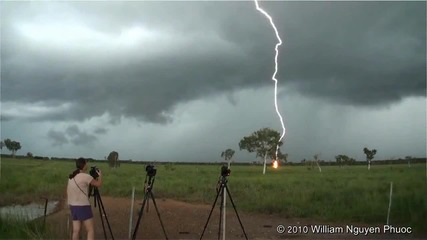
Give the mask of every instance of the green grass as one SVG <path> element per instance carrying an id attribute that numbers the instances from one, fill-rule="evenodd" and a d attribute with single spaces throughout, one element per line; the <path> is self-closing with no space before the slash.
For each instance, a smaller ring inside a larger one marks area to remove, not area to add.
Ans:
<path id="1" fill-rule="evenodd" d="M 228 186 L 238 210 L 249 212 L 278 214 L 288 217 L 300 217 L 334 222 L 347 223 L 386 224 L 389 200 L 390 182 L 393 181 L 393 195 L 390 219 L 391 225 L 411 226 L 416 233 L 425 233 L 424 225 L 427 221 L 427 185 L 425 164 L 412 164 L 411 169 L 405 164 L 395 165 L 385 165 L 372 166 L 369 172 L 366 166 L 339 167 L 335 166 L 324 166 L 321 173 L 316 169 L 311 170 L 303 166 L 287 166 L 276 169 L 268 168 L 266 175 L 262 175 L 262 166 L 232 166 Z M 67 177 L 75 168 L 74 162 L 16 159 L 2 159 L 2 176 L 0 184 L 0 206 L 12 203 L 24 203 L 29 200 L 45 197 L 58 200 L 64 197 Z M 158 164 L 153 191 L 156 198 L 163 197 L 186 201 L 212 204 L 216 195 L 215 189 L 220 172 L 220 165 L 194 165 Z M 146 175 L 145 164 L 123 164 L 117 169 L 109 169 L 106 163 L 95 163 L 103 170 L 104 184 L 99 190 L 102 196 L 131 197 L 132 186 L 136 186 L 136 198 L 142 198 L 144 181 Z"/>
<path id="2" fill-rule="evenodd" d="M 38 219 L 27 222 L 21 219 L 10 217 L 4 217 L 0 219 L 0 239 L 54 239 L 56 238 L 52 233 L 48 226 L 44 226 L 42 219 Z"/>

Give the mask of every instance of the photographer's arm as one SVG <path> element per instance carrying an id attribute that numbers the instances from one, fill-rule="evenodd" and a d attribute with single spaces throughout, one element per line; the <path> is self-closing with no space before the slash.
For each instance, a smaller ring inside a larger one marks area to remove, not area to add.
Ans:
<path id="1" fill-rule="evenodd" d="M 102 179 L 102 175 L 100 169 L 98 172 L 99 177 L 96 179 L 91 179 L 93 180 L 89 183 L 93 186 L 96 187 L 101 187 L 103 182 Z"/>

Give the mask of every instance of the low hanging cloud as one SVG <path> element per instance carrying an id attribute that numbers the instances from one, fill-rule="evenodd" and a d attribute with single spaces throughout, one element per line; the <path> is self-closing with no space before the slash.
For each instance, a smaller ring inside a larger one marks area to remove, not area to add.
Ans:
<path id="1" fill-rule="evenodd" d="M 49 130 L 47 134 L 47 137 L 53 142 L 52 145 L 52 146 L 56 147 L 57 146 L 61 146 L 65 144 L 69 143 L 69 141 L 65 133 L 60 131 L 53 130 Z"/>
<path id="2" fill-rule="evenodd" d="M 112 123 L 119 121 L 122 116 L 162 124 L 173 121 L 172 113 L 178 104 L 211 96 L 240 90 L 272 85 L 274 46 L 276 42 L 273 30 L 266 18 L 256 11 L 253 2 L 91 2 L 43 3 L 5 2 L 2 6 L 2 103 L 21 105 L 37 105 L 49 109 L 34 118 L 12 111 L 12 107 L 2 110 L 2 121 L 19 118 L 55 121 L 75 120 L 80 121 L 108 113 Z M 425 2 L 266 2 L 261 5 L 272 15 L 283 39 L 279 61 L 279 87 L 292 89 L 306 96 L 347 105 L 375 107 L 393 104 L 407 97 L 426 95 L 426 71 Z M 75 144 L 95 142 L 96 136 L 78 131 L 73 127 L 63 132 L 53 130 L 49 132 L 57 144 L 65 144 L 67 140 Z"/>
<path id="3" fill-rule="evenodd" d="M 66 144 L 71 143 L 77 146 L 85 146 L 89 145 L 90 146 L 94 144 L 98 139 L 95 134 L 107 134 L 107 129 L 100 127 L 96 128 L 93 132 L 94 134 L 89 133 L 85 131 L 80 130 L 80 129 L 77 125 L 73 124 L 68 126 L 64 131 L 60 131 L 52 129 L 48 131 L 47 136 L 52 142 L 52 146 L 61 146 Z"/>
<path id="4" fill-rule="evenodd" d="M 98 135 L 102 134 L 105 134 L 109 131 L 107 129 L 102 127 L 99 127 L 95 129 L 94 132 L 96 134 L 100 134 Z"/>

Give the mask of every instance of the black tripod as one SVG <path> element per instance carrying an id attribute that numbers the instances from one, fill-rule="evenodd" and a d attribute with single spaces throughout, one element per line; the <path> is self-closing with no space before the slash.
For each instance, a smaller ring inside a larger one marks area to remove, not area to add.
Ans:
<path id="1" fill-rule="evenodd" d="M 94 204 L 95 209 L 97 205 L 97 202 L 100 207 L 101 205 L 101 208 L 99 208 L 100 217 L 103 229 L 105 239 L 107 239 L 107 235 L 105 229 L 105 227 L 103 219 L 103 215 L 104 215 L 112 238 L 114 240 L 114 237 L 112 232 L 111 227 L 109 223 L 101 197 L 101 196 L 97 187 L 95 187 L 93 188 Z M 89 194 L 89 198 L 91 195 L 92 194 Z M 92 190 L 89 191 L 92 192 Z"/>
<path id="2" fill-rule="evenodd" d="M 242 223 L 239 216 L 234 203 L 232 199 L 231 195 L 227 186 L 227 181 L 228 183 L 227 177 L 230 173 L 229 169 L 225 170 L 224 171 L 224 167 L 223 167 L 221 175 L 219 182 L 220 186 L 220 190 L 217 190 L 217 195 L 211 210 L 203 231 L 200 238 L 201 240 L 203 236 L 206 229 L 215 206 L 219 196 L 221 196 L 220 216 L 219 225 L 218 235 L 218 239 L 220 239 L 221 229 L 221 216 L 223 212 L 224 202 L 224 190 L 225 188 L 230 199 L 241 227 L 243 231 L 245 238 L 248 239 Z"/>
<path id="3" fill-rule="evenodd" d="M 154 196 L 152 192 L 153 185 L 155 180 L 155 171 L 153 171 L 149 172 L 147 169 L 147 174 L 145 180 L 145 186 L 146 184 L 144 199 L 141 208 L 139 212 L 139 215 L 136 226 L 134 230 L 132 239 L 135 240 L 138 229 L 145 205 L 147 202 L 147 212 L 148 210 L 148 198 L 151 197 L 155 207 L 163 232 L 166 238 L 167 239 L 168 239 L 163 223 L 160 216 Z M 148 177 L 148 181 L 147 183 L 147 179 Z"/>

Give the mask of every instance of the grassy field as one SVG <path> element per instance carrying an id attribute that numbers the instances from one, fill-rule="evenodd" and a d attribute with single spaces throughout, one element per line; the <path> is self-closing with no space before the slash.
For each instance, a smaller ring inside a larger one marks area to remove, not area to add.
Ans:
<path id="1" fill-rule="evenodd" d="M 267 175 L 262 175 L 262 166 L 232 166 L 228 186 L 239 211 L 280 214 L 284 216 L 316 219 L 335 222 L 350 223 L 386 224 L 389 200 L 390 182 L 393 181 L 393 195 L 390 219 L 391 225 L 411 226 L 415 233 L 427 232 L 424 225 L 427 221 L 427 185 L 425 164 L 414 164 L 409 168 L 406 164 L 398 165 L 374 165 L 369 172 L 366 166 L 354 166 L 338 167 L 334 166 L 322 167 L 321 174 L 316 168 L 311 170 L 302 166 L 282 167 L 278 169 L 267 168 Z M 0 206 L 15 203 L 25 203 L 45 197 L 58 200 L 65 196 L 65 189 L 68 175 L 75 169 L 74 162 L 45 160 L 11 159 L 3 158 L 1 168 L 2 174 L 0 182 Z M 158 164 L 153 192 L 157 198 L 163 197 L 186 201 L 212 204 L 216 194 L 215 189 L 220 173 L 220 165 L 192 165 Z M 142 198 L 144 181 L 146 175 L 145 164 L 123 164 L 117 169 L 109 169 L 106 163 L 95 162 L 103 171 L 104 185 L 99 189 L 102 196 L 130 197 L 133 185 L 136 189 L 136 198 Z"/>
<path id="2" fill-rule="evenodd" d="M 30 222 L 26 222 L 12 218 L 4 219 L 0 218 L 0 239 L 55 239 L 56 237 L 48 227 L 44 225 L 41 219 L 38 219 Z"/>

